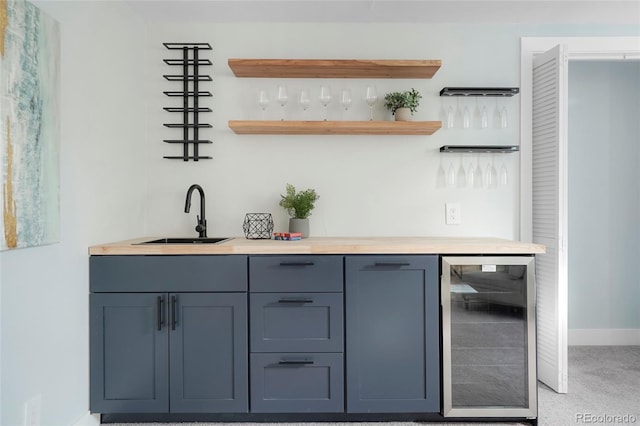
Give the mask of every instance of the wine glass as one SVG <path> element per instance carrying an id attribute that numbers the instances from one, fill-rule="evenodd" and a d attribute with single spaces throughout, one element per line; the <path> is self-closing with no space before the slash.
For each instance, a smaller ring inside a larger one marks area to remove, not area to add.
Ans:
<path id="1" fill-rule="evenodd" d="M 483 105 L 480 116 L 480 126 L 483 130 L 484 129 L 488 128 L 489 124 L 489 116 L 488 111 L 486 105 Z"/>
<path id="2" fill-rule="evenodd" d="M 370 121 L 373 121 L 373 108 L 377 101 L 378 101 L 378 97 L 376 88 L 377 87 L 369 85 L 371 86 L 367 86 L 366 90 L 365 99 L 370 109 Z"/>
<path id="3" fill-rule="evenodd" d="M 496 96 L 496 103 L 494 113 L 494 117 L 495 127 L 502 129 L 506 129 L 508 126 L 508 115 L 506 107 L 503 102 L 501 109 L 498 103 L 498 99 Z"/>
<path id="4" fill-rule="evenodd" d="M 491 162 L 487 164 L 487 167 L 485 171 L 485 178 L 487 187 L 493 189 L 497 187 L 497 183 L 498 177 L 494 162 L 494 155 L 491 155 Z"/>
<path id="5" fill-rule="evenodd" d="M 465 99 L 464 104 L 465 104 L 463 109 L 462 116 L 462 125 L 463 129 L 469 129 L 471 124 L 471 115 L 466 101 Z"/>
<path id="6" fill-rule="evenodd" d="M 467 178 L 463 163 L 463 157 L 461 153 L 460 158 L 460 160 L 456 176 L 456 186 L 459 188 L 464 188 L 466 185 Z"/>
<path id="7" fill-rule="evenodd" d="M 352 102 L 351 90 L 349 89 L 343 89 L 341 92 L 340 100 L 340 104 L 344 109 L 345 112 L 347 112 Z"/>
<path id="8" fill-rule="evenodd" d="M 500 111 L 500 126 L 502 129 L 506 129 L 508 126 L 508 119 L 506 105 L 503 104 L 503 105 Z"/>
<path id="9" fill-rule="evenodd" d="M 447 186 L 452 187 L 456 185 L 456 173 L 455 168 L 453 164 L 453 162 L 450 162 L 447 172 L 446 179 Z"/>
<path id="10" fill-rule="evenodd" d="M 473 120 L 474 127 L 480 127 L 481 119 L 481 110 L 478 99 L 478 96 L 475 96 L 475 105 L 473 113 Z"/>
<path id="11" fill-rule="evenodd" d="M 269 103 L 269 99 L 268 92 L 266 89 L 260 89 L 258 95 L 258 104 L 262 110 L 263 120 L 264 118 L 265 112 L 267 107 Z"/>
<path id="12" fill-rule="evenodd" d="M 330 87 L 326 85 L 322 85 L 320 91 L 319 99 L 322 104 L 324 108 L 324 121 L 327 121 L 327 107 L 331 101 L 332 98 L 331 91 Z"/>
<path id="13" fill-rule="evenodd" d="M 277 99 L 282 109 L 281 121 L 284 121 L 284 108 L 288 101 L 288 94 L 287 87 L 284 85 L 279 85 L 277 91 Z"/>
<path id="14" fill-rule="evenodd" d="M 469 187 L 473 188 L 475 185 L 475 169 L 473 165 L 473 159 L 471 159 L 469 163 L 467 174 L 467 183 Z"/>
<path id="15" fill-rule="evenodd" d="M 480 163 L 480 154 L 478 154 L 477 159 L 476 166 L 474 170 L 473 183 L 473 188 L 475 189 L 479 189 L 483 187 L 483 174 L 482 169 Z"/>
<path id="16" fill-rule="evenodd" d="M 505 186 L 508 184 L 508 172 L 505 164 L 503 161 L 502 165 L 499 179 L 500 185 Z"/>
<path id="17" fill-rule="evenodd" d="M 455 123 L 455 110 L 453 106 L 454 105 L 450 105 L 447 110 L 446 113 L 446 126 L 448 129 L 452 129 L 454 127 Z"/>
<path id="18" fill-rule="evenodd" d="M 299 103 L 301 106 L 303 110 L 303 112 L 307 110 L 309 107 L 311 103 L 311 101 L 309 89 L 305 88 L 302 88 L 300 92 L 299 99 Z"/>

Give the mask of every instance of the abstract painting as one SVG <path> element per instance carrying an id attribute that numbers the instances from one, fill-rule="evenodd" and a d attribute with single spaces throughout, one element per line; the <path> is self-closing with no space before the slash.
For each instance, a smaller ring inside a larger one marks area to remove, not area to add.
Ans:
<path id="1" fill-rule="evenodd" d="M 2 188 L 0 195 L 2 209 L 0 243 L 0 250 L 37 246 L 54 243 L 59 240 L 59 67 L 60 48 L 58 23 L 32 4 L 23 0 L 0 0 L 0 180 Z"/>

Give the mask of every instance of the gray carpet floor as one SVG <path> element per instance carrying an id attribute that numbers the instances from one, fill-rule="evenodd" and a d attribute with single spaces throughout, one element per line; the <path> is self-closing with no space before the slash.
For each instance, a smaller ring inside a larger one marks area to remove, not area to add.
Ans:
<path id="1" fill-rule="evenodd" d="M 578 346 L 569 348 L 569 393 L 559 395 L 541 383 L 538 387 L 539 411 L 539 426 L 567 426 L 584 424 L 597 425 L 640 425 L 640 346 Z M 417 426 L 425 423 L 331 423 L 331 426 Z M 240 423 L 229 424 L 221 423 L 183 423 L 179 426 L 260 426 L 259 423 L 244 424 Z M 448 425 L 481 425 L 488 426 L 496 423 L 448 423 Z M 330 423 L 305 423 L 296 425 L 313 426 L 326 426 Z M 159 424 L 147 423 L 143 426 L 176 426 L 177 424 Z M 136 426 L 140 424 L 112 424 L 112 426 Z M 513 423 L 500 423 L 501 426 L 514 425 Z M 291 423 L 286 426 L 297 426 Z M 430 423 L 435 426 L 440 424 Z"/>

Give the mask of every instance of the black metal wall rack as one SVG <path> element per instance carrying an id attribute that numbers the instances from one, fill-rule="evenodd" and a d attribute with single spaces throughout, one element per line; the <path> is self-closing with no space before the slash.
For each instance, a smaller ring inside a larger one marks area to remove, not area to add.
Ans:
<path id="1" fill-rule="evenodd" d="M 515 145 L 508 145 L 504 146 L 494 145 L 460 145 L 456 146 L 447 145 L 440 147 L 440 152 L 445 153 L 511 153 L 519 151 L 519 146 Z"/>
<path id="2" fill-rule="evenodd" d="M 182 91 L 163 91 L 167 97 L 182 97 L 182 106 L 163 107 L 164 110 L 173 113 L 182 113 L 182 123 L 163 123 L 165 127 L 182 129 L 182 139 L 166 139 L 162 141 L 171 144 L 183 144 L 183 154 L 179 156 L 163 156 L 167 159 L 180 159 L 184 161 L 206 159 L 211 159 L 212 157 L 199 155 L 199 144 L 211 144 L 212 140 L 200 139 L 199 130 L 203 128 L 212 128 L 211 124 L 200 122 L 200 113 L 212 112 L 211 108 L 200 106 L 200 98 L 212 96 L 211 92 L 200 90 L 199 82 L 212 82 L 212 76 L 200 73 L 200 66 L 212 66 L 211 60 L 200 58 L 200 50 L 212 50 L 210 43 L 162 43 L 168 50 L 178 50 L 182 52 L 182 57 L 178 59 L 163 59 L 168 66 L 182 66 L 182 74 L 166 74 L 162 76 L 167 80 L 173 82 L 182 82 Z M 189 145 L 193 145 L 192 154 L 190 156 Z"/>
<path id="3" fill-rule="evenodd" d="M 519 93 L 519 88 L 515 87 L 494 87 L 490 88 L 484 87 L 444 87 L 440 92 L 440 96 L 492 96 L 494 97 L 499 96 L 510 97 Z"/>

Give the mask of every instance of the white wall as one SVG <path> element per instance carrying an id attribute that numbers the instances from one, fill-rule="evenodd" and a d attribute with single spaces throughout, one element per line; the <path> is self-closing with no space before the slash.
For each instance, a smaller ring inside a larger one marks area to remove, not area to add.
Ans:
<path id="1" fill-rule="evenodd" d="M 571 61 L 569 68 L 569 325 L 574 344 L 592 342 L 595 336 L 600 343 L 615 343 L 614 339 L 624 337 L 640 344 L 640 312 L 636 304 L 640 297 L 640 277 L 637 266 L 640 241 L 640 227 L 637 222 L 640 215 L 640 124 L 637 119 L 640 115 L 640 63 L 590 62 Z"/>
<path id="2" fill-rule="evenodd" d="M 414 87 L 422 92 L 424 97 L 415 120 L 440 120 L 442 105 L 439 92 L 443 86 L 519 86 L 517 63 L 519 40 L 511 26 L 506 30 L 492 26 L 349 24 L 241 24 L 157 25 L 149 27 L 148 42 L 150 78 L 148 92 L 151 107 L 148 117 L 150 175 L 157 177 L 150 182 L 148 228 L 151 234 L 194 234 L 195 214 L 185 215 L 182 210 L 187 186 L 199 182 L 206 190 L 210 235 L 242 235 L 241 225 L 246 212 L 271 212 L 274 216 L 277 230 L 286 230 L 288 217 L 278 202 L 287 182 L 299 188 L 315 188 L 321 197 L 311 217 L 311 233 L 316 236 L 409 235 L 482 235 L 512 238 L 518 235 L 518 154 L 496 156 L 496 168 L 504 161 L 511 175 L 509 185 L 494 190 L 436 189 L 436 174 L 441 158 L 447 168 L 451 160 L 458 167 L 459 155 L 439 155 L 438 148 L 446 144 L 518 144 L 519 97 L 506 100 L 512 124 L 507 130 L 441 130 L 430 136 L 288 136 L 236 135 L 227 127 L 227 121 L 235 119 L 258 119 L 262 116 L 255 100 L 259 88 L 266 87 L 271 90 L 272 102 L 267 111 L 267 118 L 279 119 L 280 109 L 275 100 L 275 88 L 280 82 L 288 85 L 291 98 L 285 109 L 288 118 L 299 119 L 303 116 L 294 99 L 301 87 L 310 86 L 314 103 L 306 115 L 310 119 L 322 119 L 322 109 L 317 99 L 321 83 L 330 83 L 336 99 L 340 88 L 349 87 L 353 90 L 354 104 L 345 116 L 353 120 L 367 120 L 368 110 L 363 98 L 366 84 L 375 83 L 381 96 L 386 92 Z M 158 106 L 173 104 L 161 92 L 178 86 L 156 77 L 173 70 L 162 62 L 162 58 L 176 56 L 162 47 L 162 42 L 180 41 L 211 42 L 214 66 L 203 70 L 213 74 L 213 99 L 204 100 L 215 112 L 200 116 L 213 124 L 215 129 L 201 132 L 215 144 L 202 146 L 202 153 L 214 156 L 197 164 L 163 160 L 161 156 L 180 152 L 159 141 L 180 132 L 163 128 L 161 124 L 175 118 Z M 441 59 L 443 65 L 432 80 L 336 79 L 283 79 L 235 78 L 227 64 L 227 58 L 394 58 Z M 462 226 L 444 225 L 444 204 L 450 201 L 461 202 Z M 344 118 L 336 100 L 329 108 L 329 119 Z M 376 120 L 392 119 L 380 102 L 375 111 Z M 480 163 L 485 167 L 490 158 L 483 156 Z M 467 168 L 472 157 L 465 155 L 464 164 Z M 495 101 L 494 97 L 487 102 L 492 111 Z M 469 101 L 472 110 L 476 103 Z"/>
<path id="3" fill-rule="evenodd" d="M 88 410 L 88 274 L 87 247 L 92 244 L 125 238 L 143 233 L 143 209 L 146 187 L 144 140 L 144 99 L 141 88 L 144 27 L 122 5 L 90 2 L 46 2 L 35 4 L 61 23 L 61 116 L 60 155 L 61 183 L 60 187 L 61 215 L 60 243 L 47 246 L 0 252 L 2 301 L 0 312 L 2 347 L 1 413 L 0 422 L 3 426 L 23 425 L 24 403 L 34 398 L 41 398 L 41 425 L 71 425 Z"/>

